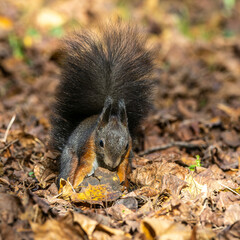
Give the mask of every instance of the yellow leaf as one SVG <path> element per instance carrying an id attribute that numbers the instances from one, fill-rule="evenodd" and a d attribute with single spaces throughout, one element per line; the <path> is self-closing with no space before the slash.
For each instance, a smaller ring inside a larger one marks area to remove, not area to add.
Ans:
<path id="1" fill-rule="evenodd" d="M 80 193 L 76 193 L 71 196 L 71 200 L 74 202 L 87 202 L 91 204 L 100 204 L 103 202 L 115 201 L 115 200 L 119 198 L 122 194 L 120 191 L 113 191 L 111 187 L 111 186 L 105 184 L 97 185 L 94 186 L 89 184 L 87 188 L 82 192 Z"/>
<path id="2" fill-rule="evenodd" d="M 13 26 L 13 24 L 12 20 L 6 17 L 2 16 L 0 16 L 0 28 L 7 30 L 11 30 Z"/>
<path id="3" fill-rule="evenodd" d="M 202 185 L 197 182 L 194 178 L 192 174 L 188 174 L 186 177 L 185 181 L 188 183 L 188 187 L 185 188 L 181 191 L 184 192 L 188 192 L 190 195 L 191 199 L 192 199 L 196 198 L 199 194 L 204 193 L 206 194 L 207 192 L 207 186 L 206 184 Z"/>
<path id="4" fill-rule="evenodd" d="M 70 182 L 69 183 L 69 178 L 66 182 L 66 180 L 62 178 L 60 180 L 59 193 L 60 197 L 64 199 L 65 200 L 69 200 L 71 195 L 74 193 L 75 193 L 75 191 L 72 186 Z"/>
<path id="5" fill-rule="evenodd" d="M 33 38 L 29 36 L 25 36 L 23 40 L 23 42 L 26 47 L 31 47 L 33 42 L 32 39 Z"/>

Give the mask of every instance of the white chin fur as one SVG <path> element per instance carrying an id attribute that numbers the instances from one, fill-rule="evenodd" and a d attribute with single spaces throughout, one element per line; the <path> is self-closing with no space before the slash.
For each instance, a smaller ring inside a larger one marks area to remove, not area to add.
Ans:
<path id="1" fill-rule="evenodd" d="M 93 164 L 93 166 L 92 171 L 86 176 L 91 176 L 95 171 L 98 167 L 98 163 L 96 159 L 96 157 Z"/>

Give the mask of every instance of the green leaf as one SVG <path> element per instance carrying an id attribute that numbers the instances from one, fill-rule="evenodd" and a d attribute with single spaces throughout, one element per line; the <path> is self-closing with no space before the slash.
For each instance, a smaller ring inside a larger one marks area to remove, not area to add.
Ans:
<path id="1" fill-rule="evenodd" d="M 201 160 L 199 155 L 196 155 L 196 167 L 201 167 Z"/>
<path id="2" fill-rule="evenodd" d="M 28 174 L 29 176 L 34 178 L 35 177 L 34 172 L 29 172 Z"/>
<path id="3" fill-rule="evenodd" d="M 60 38 L 61 37 L 63 36 L 64 32 L 63 28 L 60 26 L 59 26 L 52 28 L 50 31 L 50 35 L 56 37 Z"/>
<path id="4" fill-rule="evenodd" d="M 13 56 L 16 58 L 23 59 L 24 55 L 22 46 L 22 42 L 20 40 L 15 34 L 10 34 L 8 38 L 8 40 L 13 52 Z"/>
<path id="5" fill-rule="evenodd" d="M 34 38 L 38 38 L 40 35 L 40 34 L 37 30 L 33 28 L 29 28 L 29 30 L 28 28 L 26 34 Z"/>
<path id="6" fill-rule="evenodd" d="M 196 165 L 190 165 L 189 167 L 190 171 L 194 171 L 196 167 Z"/>

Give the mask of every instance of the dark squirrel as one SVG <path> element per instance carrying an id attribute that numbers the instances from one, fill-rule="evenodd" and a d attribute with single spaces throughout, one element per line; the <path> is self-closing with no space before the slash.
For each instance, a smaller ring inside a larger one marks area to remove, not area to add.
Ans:
<path id="1" fill-rule="evenodd" d="M 65 40 L 65 45 L 63 49 L 64 57 L 62 67 L 62 73 L 59 85 L 56 92 L 56 99 L 51 120 L 52 129 L 50 142 L 53 148 L 61 152 L 59 178 L 69 179 L 75 189 L 86 176 L 91 175 L 98 166 L 106 168 L 117 173 L 121 182 L 127 181 L 126 177 L 130 170 L 130 165 L 132 154 L 132 141 L 141 122 L 147 115 L 151 107 L 152 93 L 152 86 L 151 75 L 153 68 L 153 51 L 145 49 L 145 40 L 138 32 L 137 28 L 120 23 L 115 25 L 108 25 L 100 29 L 101 33 L 97 34 L 90 31 L 84 31 L 74 34 Z"/>

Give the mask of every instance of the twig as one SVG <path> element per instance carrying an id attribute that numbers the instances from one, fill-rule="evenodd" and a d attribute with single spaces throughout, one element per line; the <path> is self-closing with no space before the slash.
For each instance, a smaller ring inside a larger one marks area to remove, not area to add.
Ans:
<path id="1" fill-rule="evenodd" d="M 240 194 L 229 187 L 219 182 L 218 182 L 220 185 L 226 188 L 236 194 L 240 196 Z"/>
<path id="2" fill-rule="evenodd" d="M 37 220 L 37 218 L 39 210 L 39 205 L 35 205 L 36 207 L 34 214 L 33 222 L 35 223 Z"/>
<path id="3" fill-rule="evenodd" d="M 73 186 L 69 180 L 68 178 L 67 181 L 71 187 L 73 192 L 76 193 L 76 192 Z"/>
<path id="4" fill-rule="evenodd" d="M 0 154 L 10 147 L 11 145 L 19 141 L 19 139 L 16 139 L 14 140 L 5 146 L 4 148 L 0 149 Z"/>
<path id="5" fill-rule="evenodd" d="M 0 141 L 5 143 L 6 142 L 9 131 L 14 121 L 15 121 L 16 115 L 13 115 L 13 116 L 10 121 L 9 123 L 6 131 L 3 139 L 0 140 Z"/>
<path id="6" fill-rule="evenodd" d="M 177 142 L 174 142 L 157 147 L 152 148 L 144 151 L 137 155 L 141 156 L 152 153 L 158 151 L 164 150 L 172 147 L 181 147 L 190 149 L 201 148 L 206 148 L 207 146 L 207 144 L 198 144 L 186 142 L 179 141 L 175 141 Z"/>
<path id="7" fill-rule="evenodd" d="M 54 196 L 53 197 L 53 198 L 57 198 L 63 194 L 62 192 L 58 194 Z"/>
<path id="8" fill-rule="evenodd" d="M 5 179 L 0 177 L 0 182 L 4 183 L 8 185 L 10 185 L 9 181 Z"/>

